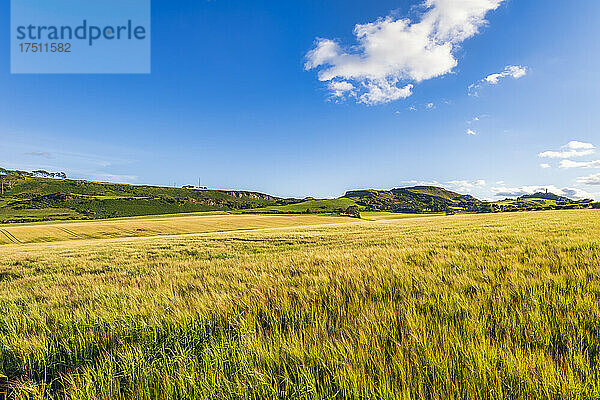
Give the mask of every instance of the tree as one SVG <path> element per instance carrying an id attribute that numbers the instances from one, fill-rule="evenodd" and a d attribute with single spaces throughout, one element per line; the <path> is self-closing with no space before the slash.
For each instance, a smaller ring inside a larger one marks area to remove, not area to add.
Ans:
<path id="1" fill-rule="evenodd" d="M 346 214 L 354 218 L 361 218 L 360 211 L 359 207 L 356 205 L 351 205 L 353 206 L 349 206 L 345 211 L 345 215 Z"/>

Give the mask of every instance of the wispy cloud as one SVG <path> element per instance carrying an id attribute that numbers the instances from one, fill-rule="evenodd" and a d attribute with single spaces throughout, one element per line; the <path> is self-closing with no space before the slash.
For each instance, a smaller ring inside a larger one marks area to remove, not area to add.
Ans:
<path id="1" fill-rule="evenodd" d="M 124 175 L 107 173 L 97 172 L 91 172 L 84 174 L 87 179 L 117 183 L 133 183 L 137 182 L 139 178 L 137 176 L 129 175 Z"/>
<path id="2" fill-rule="evenodd" d="M 504 0 L 425 0 L 422 4 L 424 11 L 418 21 L 390 16 L 365 24 L 356 25 L 354 31 L 357 43 L 353 46 L 344 46 L 337 41 L 318 37 L 314 48 L 306 54 L 305 70 L 318 69 L 318 79 L 323 82 L 329 82 L 328 86 L 333 96 L 339 98 L 354 97 L 357 102 L 369 105 L 382 104 L 410 96 L 416 83 L 451 73 L 458 63 L 454 53 L 461 43 L 479 33 L 479 29 L 486 24 L 486 16 L 488 12 L 497 9 Z"/>
<path id="3" fill-rule="evenodd" d="M 577 179 L 577 183 L 581 184 L 590 185 L 600 185 L 600 173 L 596 173 L 598 174 L 593 174 L 585 177 L 581 177 Z"/>
<path id="4" fill-rule="evenodd" d="M 502 79 L 508 78 L 519 79 L 525 76 L 528 72 L 528 68 L 524 66 L 506 66 L 502 72 L 489 75 L 478 82 L 470 85 L 469 88 L 469 95 L 477 97 L 480 89 L 484 86 L 489 85 L 495 85 L 499 84 Z"/>
<path id="5" fill-rule="evenodd" d="M 541 165 L 540 163 L 540 167 L 544 169 L 548 169 L 551 168 L 551 165 L 546 163 L 542 163 Z"/>
<path id="6" fill-rule="evenodd" d="M 600 168 L 600 160 L 590 161 L 578 162 L 570 160 L 561 160 L 559 167 L 563 169 L 582 168 Z"/>
<path id="7" fill-rule="evenodd" d="M 473 136 L 477 135 L 477 132 L 471 129 L 467 129 L 466 132 L 467 135 L 471 135 Z"/>
<path id="8" fill-rule="evenodd" d="M 23 154 L 35 157 L 52 158 L 52 154 L 49 152 L 28 152 Z"/>
<path id="9" fill-rule="evenodd" d="M 457 180 L 449 181 L 442 185 L 447 188 L 455 191 L 465 193 L 470 191 L 476 188 L 480 188 L 486 186 L 486 181 L 482 179 L 473 181 L 463 180 Z"/>
<path id="10" fill-rule="evenodd" d="M 503 185 L 498 187 L 492 187 L 491 189 L 495 196 L 500 197 L 518 197 L 535 193 L 548 191 L 557 195 L 563 196 L 574 199 L 580 199 L 593 197 L 593 195 L 581 189 L 575 188 L 559 188 L 553 185 L 509 187 Z"/>
<path id="11" fill-rule="evenodd" d="M 477 115 L 475 116 L 471 119 L 467 121 L 467 125 L 468 123 L 469 125 L 477 123 L 486 118 L 488 118 L 491 116 L 488 114 L 480 114 L 482 115 Z"/>

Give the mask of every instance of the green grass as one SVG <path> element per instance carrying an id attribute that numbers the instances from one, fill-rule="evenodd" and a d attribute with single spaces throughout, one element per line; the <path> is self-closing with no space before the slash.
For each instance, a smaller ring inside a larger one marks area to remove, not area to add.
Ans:
<path id="1" fill-rule="evenodd" d="M 523 199 L 517 200 L 513 199 L 504 200 L 493 202 L 493 204 L 506 205 L 512 205 L 523 204 L 528 206 L 532 206 L 541 205 L 541 206 L 548 205 L 555 205 L 558 203 L 554 200 L 542 199 Z"/>
<path id="2" fill-rule="evenodd" d="M 248 210 L 245 212 L 260 213 L 331 213 L 340 210 L 345 210 L 349 207 L 357 204 L 353 199 L 347 198 L 340 198 L 337 199 L 307 200 L 299 203 L 280 206 L 274 206 L 259 208 Z"/>
<path id="3" fill-rule="evenodd" d="M 82 217 L 82 215 L 71 209 L 67 208 L 54 208 L 32 209 L 14 209 L 8 208 L 0 210 L 0 220 L 28 220 L 32 221 L 55 220 L 77 219 Z"/>
<path id="4" fill-rule="evenodd" d="M 448 200 L 453 201 L 456 197 L 460 196 L 460 194 L 453 192 L 447 190 L 442 188 L 437 187 L 425 186 L 427 187 L 420 186 L 416 186 L 418 187 L 406 188 L 409 192 L 428 195 L 442 198 Z"/>
<path id="5" fill-rule="evenodd" d="M 109 399 L 418 399 L 594 399 L 600 396 L 600 211 L 590 210 L 444 216 L 243 233 L 220 233 L 198 236 L 0 246 L 0 373 L 10 377 L 12 398 Z"/>

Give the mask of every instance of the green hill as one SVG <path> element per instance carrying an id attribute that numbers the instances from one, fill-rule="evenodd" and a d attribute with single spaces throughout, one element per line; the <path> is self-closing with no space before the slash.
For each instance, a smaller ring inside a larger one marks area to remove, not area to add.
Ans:
<path id="1" fill-rule="evenodd" d="M 524 195 L 518 198 L 518 200 L 546 200 L 557 203 L 561 203 L 570 204 L 577 202 L 566 197 L 547 192 L 539 192 L 534 194 L 528 195 Z"/>
<path id="2" fill-rule="evenodd" d="M 416 186 L 402 189 L 393 189 L 389 191 L 375 190 L 360 190 L 347 192 L 343 197 L 335 199 L 309 199 L 296 203 L 283 206 L 272 206 L 246 211 L 250 212 L 287 213 L 334 213 L 343 214 L 348 207 L 357 206 L 360 211 L 383 211 L 401 213 L 437 213 L 451 210 L 460 211 L 479 211 L 483 203 L 471 196 L 459 194 L 442 188 L 429 186 Z"/>
<path id="3" fill-rule="evenodd" d="M 515 199 L 508 198 L 504 200 L 494 202 L 489 204 L 493 211 L 505 212 L 531 210 L 549 210 L 562 209 L 583 208 L 592 206 L 593 200 L 589 199 L 575 200 L 562 196 L 547 192 L 539 192 L 529 195 L 524 195 Z"/>
<path id="4" fill-rule="evenodd" d="M 60 219 L 93 219 L 196 212 L 241 210 L 269 206 L 289 204 L 293 200 L 286 200 L 256 192 L 177 188 L 92 182 L 88 181 L 40 177 L 33 173 L 0 169 L 0 181 L 2 185 L 2 192 L 0 196 L 0 223 L 17 222 L 30 222 Z"/>
<path id="5" fill-rule="evenodd" d="M 576 201 L 549 193 L 540 193 L 494 202 L 483 202 L 471 196 L 432 186 L 418 186 L 385 190 L 364 190 L 350 191 L 338 199 L 284 199 L 256 192 L 164 187 L 106 183 L 66 179 L 65 173 L 11 171 L 0 168 L 0 223 L 25 222 L 72 219 L 97 219 L 199 212 L 231 212 L 285 214 L 333 214 L 359 216 L 359 212 L 430 213 L 479 212 L 498 212 L 590 207 L 593 200 Z"/>
<path id="6" fill-rule="evenodd" d="M 344 197 L 355 201 L 360 206 L 367 211 L 415 212 L 421 213 L 434 212 L 442 212 L 450 210 L 479 212 L 483 204 L 482 202 L 469 195 L 462 195 L 442 188 L 429 186 L 416 186 L 407 188 L 393 189 L 389 191 L 373 190 L 364 190 L 347 192 Z"/>

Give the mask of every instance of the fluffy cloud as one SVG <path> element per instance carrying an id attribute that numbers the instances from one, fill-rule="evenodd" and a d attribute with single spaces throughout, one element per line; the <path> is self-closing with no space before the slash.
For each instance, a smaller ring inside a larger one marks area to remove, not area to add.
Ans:
<path id="1" fill-rule="evenodd" d="M 581 177 L 577 179 L 577 183 L 588 185 L 600 185 L 600 173 L 596 173 L 598 174 L 593 174 L 586 177 Z"/>
<path id="2" fill-rule="evenodd" d="M 581 157 L 589 155 L 594 154 L 595 150 L 595 146 L 590 143 L 586 143 L 577 141 L 570 141 L 567 145 L 563 146 L 561 151 L 549 151 L 543 152 L 538 154 L 539 157 L 546 158 L 560 158 L 565 159 L 577 157 Z"/>
<path id="3" fill-rule="evenodd" d="M 340 98 L 344 98 L 348 95 L 353 95 L 355 87 L 350 83 L 346 81 L 333 81 L 328 83 L 328 89 L 331 91 L 332 97 Z"/>
<path id="4" fill-rule="evenodd" d="M 413 85 L 409 84 L 401 88 L 396 86 L 397 80 L 388 81 L 384 80 L 379 81 L 370 81 L 362 84 L 365 92 L 358 97 L 359 102 L 369 105 L 373 105 L 392 101 L 411 96 Z"/>
<path id="5" fill-rule="evenodd" d="M 595 148 L 594 144 L 584 142 L 576 141 L 571 141 L 565 146 L 567 147 L 576 150 L 596 149 Z"/>
<path id="6" fill-rule="evenodd" d="M 542 163 L 541 165 L 540 163 L 540 167 L 544 169 L 548 169 L 552 167 L 550 165 L 546 163 Z"/>
<path id="7" fill-rule="evenodd" d="M 469 86 L 469 95 L 474 96 L 478 96 L 479 89 L 485 85 L 497 85 L 501 79 L 507 78 L 511 78 L 518 79 L 525 76 L 528 71 L 527 67 L 521 66 L 506 66 L 502 72 L 489 75 L 480 81 Z"/>
<path id="8" fill-rule="evenodd" d="M 477 135 L 476 131 L 475 131 L 471 129 L 467 129 L 466 134 L 469 135 Z"/>
<path id="9" fill-rule="evenodd" d="M 356 25 L 354 31 L 358 45 L 345 48 L 334 40 L 322 38 L 317 39 L 315 48 L 306 54 L 305 70 L 318 69 L 318 77 L 320 81 L 327 82 L 337 81 L 351 83 L 356 87 L 357 93 L 355 97 L 358 102 L 371 105 L 384 103 L 411 96 L 413 86 L 407 82 L 420 82 L 450 73 L 459 64 L 453 53 L 465 40 L 477 34 L 482 26 L 486 24 L 486 15 L 489 11 L 497 9 L 504 0 L 425 0 L 423 6 L 425 10 L 418 22 L 405 18 L 398 19 L 391 16 L 369 23 Z M 333 96 L 338 93 L 333 89 Z"/>

